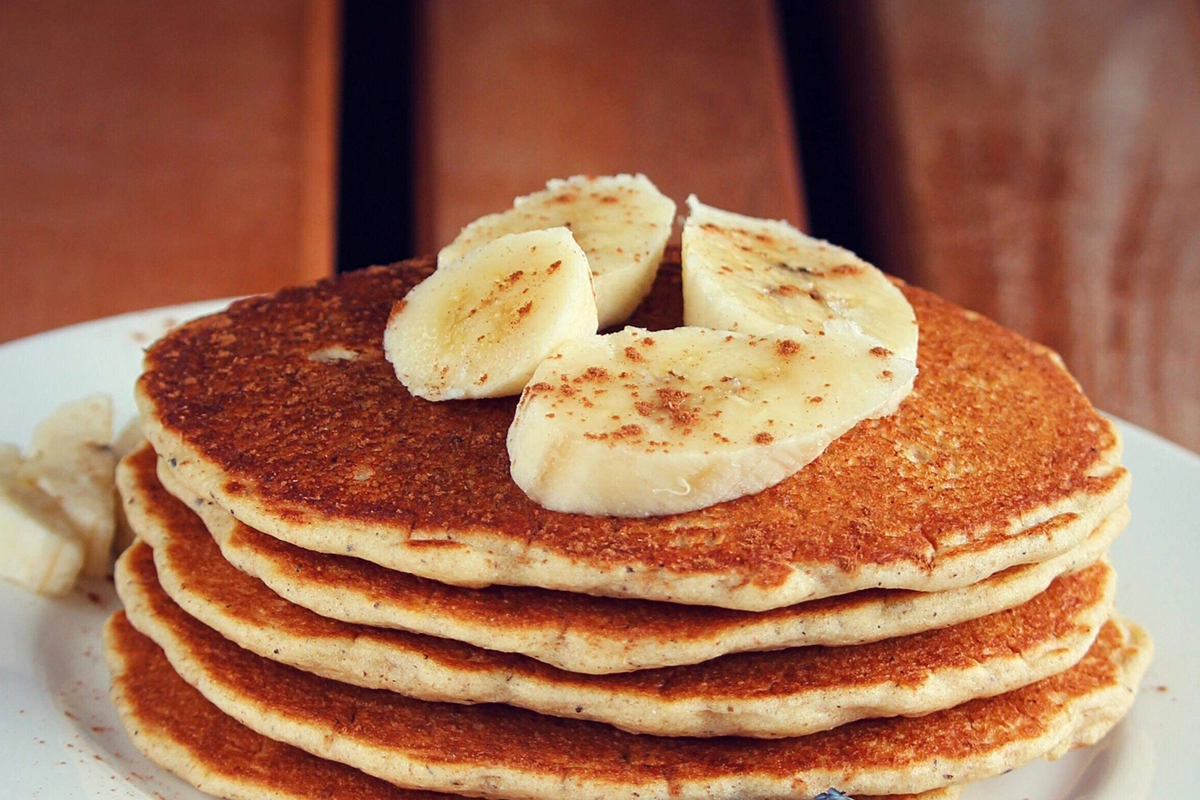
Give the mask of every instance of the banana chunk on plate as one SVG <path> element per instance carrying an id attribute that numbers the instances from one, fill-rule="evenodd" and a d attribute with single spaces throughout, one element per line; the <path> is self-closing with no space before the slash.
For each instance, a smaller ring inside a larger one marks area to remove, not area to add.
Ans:
<path id="1" fill-rule="evenodd" d="M 571 338 L 594 335 L 599 326 L 588 260 L 566 227 L 505 235 L 436 270 L 393 307 L 384 334 L 384 351 L 401 382 L 413 395 L 433 401 L 518 395 L 538 366 L 555 348 Z"/>
<path id="2" fill-rule="evenodd" d="M 544 190 L 515 199 L 512 209 L 483 217 L 467 225 L 437 256 L 440 269 L 502 235 L 559 226 L 569 227 L 587 257 L 591 269 L 601 329 L 625 321 L 650 290 L 673 226 L 676 207 L 644 174 L 611 176 L 575 176 L 565 180 L 550 180 Z"/>
<path id="3" fill-rule="evenodd" d="M 17 447 L 0 444 L 0 554 L 0 576 L 34 592 L 51 595 L 63 595 L 71 589 L 84 564 L 85 548 L 63 510 L 55 500 L 20 475 L 23 460 Z"/>
<path id="4" fill-rule="evenodd" d="M 116 458 L 111 445 L 113 433 L 113 409 L 111 397 L 96 395 L 67 403 L 57 408 L 33 429 L 28 457 L 20 468 L 20 475 L 57 501 L 85 545 L 83 574 L 91 576 L 111 574 L 115 516 L 114 477 Z"/>
<path id="5" fill-rule="evenodd" d="M 901 292 L 880 270 L 845 249 L 805 235 L 786 222 L 754 218 L 706 206 L 693 195 L 688 198 L 689 214 L 682 233 L 682 270 L 685 324 L 762 335 L 781 335 L 781 329 L 796 328 L 813 335 L 829 320 L 848 320 L 901 358 L 916 361 L 918 332 L 914 311 Z"/>
<path id="6" fill-rule="evenodd" d="M 837 321 L 825 325 L 822 334 L 768 337 L 693 327 L 653 332 L 631 327 L 617 333 L 569 341 L 538 368 L 522 395 L 507 440 L 512 478 L 532 500 L 551 510 L 598 515 L 638 517 L 686 512 L 764 490 L 798 471 L 859 421 L 892 413 L 910 389 L 917 370 L 911 360 L 899 358 L 851 324 Z"/>

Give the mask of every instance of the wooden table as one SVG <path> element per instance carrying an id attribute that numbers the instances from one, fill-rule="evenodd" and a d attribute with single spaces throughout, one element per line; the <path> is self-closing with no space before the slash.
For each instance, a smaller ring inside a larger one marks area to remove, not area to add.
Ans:
<path id="1" fill-rule="evenodd" d="M 893 271 L 1058 350 L 1097 406 L 1200 451 L 1200 5 L 1192 0 L 1139 0 L 923 3 L 918 0 L 869 0 L 841 5 L 840 31 L 862 155 L 860 173 L 879 257 Z"/>
<path id="2" fill-rule="evenodd" d="M 1200 451 L 1200 46 L 1200 7 L 1192 0 L 1035 0 L 1031 2 L 856 0 L 832 4 L 826 35 L 838 57 L 856 173 L 845 177 L 863 197 L 865 228 L 880 266 L 1057 348 L 1098 405 Z M 0 10 L 0 341 L 69 322 L 145 306 L 270 289 L 332 272 L 339 7 L 336 0 L 162 4 L 145 0 L 10 0 Z M 767 0 L 675 2 L 589 1 L 494 3 L 430 0 L 417 4 L 416 242 L 431 252 L 470 220 L 555 177 L 581 172 L 644 171 L 680 203 L 690 191 L 712 204 L 806 224 L 800 165 L 776 5 Z"/>
<path id="3" fill-rule="evenodd" d="M 0 3 L 0 341 L 73 322 L 139 308 L 264 291 L 331 273 L 333 253 L 339 7 L 335 0 L 162 2 L 149 0 L 8 0 Z"/>

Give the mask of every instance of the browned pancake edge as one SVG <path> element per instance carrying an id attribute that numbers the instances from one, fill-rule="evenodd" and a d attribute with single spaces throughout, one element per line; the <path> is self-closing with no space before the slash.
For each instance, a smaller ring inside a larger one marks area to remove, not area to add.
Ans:
<path id="1" fill-rule="evenodd" d="M 1080 659 L 1111 612 L 1116 573 L 1104 562 L 1055 581 L 1047 591 L 1017 608 L 947 628 L 855 647 L 813 647 L 727 656 L 700 664 L 604 676 L 568 673 L 522 656 L 493 652 L 452 640 L 337 622 L 290 603 L 224 561 L 211 537 L 194 532 L 167 532 L 152 548 L 139 541 L 118 563 L 116 581 L 133 623 L 167 596 L 194 617 L 236 643 L 264 657 L 336 680 L 435 701 L 509 704 L 557 716 L 602 721 L 636 733 L 702 736 L 735 734 L 764 737 L 802 736 L 865 717 L 923 714 L 975 698 L 1002 693 L 1066 669 Z"/>
<path id="2" fill-rule="evenodd" d="M 1080 546 L 1048 562 L 1014 567 L 963 589 L 932 594 L 900 590 L 872 589 L 761 613 L 637 600 L 605 598 L 527 587 L 494 586 L 481 589 L 457 587 L 390 570 L 363 560 L 306 551 L 237 523 L 222 510 L 204 503 L 213 516 L 212 532 L 225 558 L 288 600 L 330 618 L 457 639 L 494 650 L 521 653 L 571 672 L 602 674 L 699 662 L 730 653 L 800 646 L 861 644 L 951 625 L 1013 607 L 1043 591 L 1056 576 L 1093 564 L 1128 522 L 1126 507 L 1109 518 Z M 132 454 L 119 466 L 118 479 L 133 524 L 144 538 L 156 541 L 159 529 L 204 535 L 205 525 L 160 485 L 155 473 L 156 456 L 147 448 Z"/>
<path id="3" fill-rule="evenodd" d="M 1150 641 L 1139 627 L 1118 621 L 1107 622 L 1086 656 L 1072 669 L 1018 690 L 920 717 L 861 721 L 809 736 L 789 739 L 665 738 L 627 734 L 598 723 L 549 717 L 504 705 L 465 706 L 417 701 L 388 691 L 366 689 L 335 682 L 264 659 L 234 645 L 163 597 L 140 622 L 146 634 L 165 649 L 175 670 L 222 710 L 256 731 L 405 786 L 534 798 L 627 796 L 635 790 L 643 798 L 800 794 L 835 785 L 854 795 L 917 792 L 994 775 L 1041 755 L 1096 740 L 1128 710 L 1150 656 Z"/>
<path id="4" fill-rule="evenodd" d="M 202 790 L 218 796 L 272 799 L 354 798 L 358 800 L 449 800 L 457 795 L 402 789 L 337 762 L 321 759 L 299 749 L 257 734 L 220 711 L 174 672 L 161 649 L 129 624 L 120 611 L 105 626 L 105 654 L 113 680 L 111 692 L 122 723 L 143 755 Z M 954 800 L 962 787 L 955 786 L 916 795 L 860 796 L 860 800 Z"/>

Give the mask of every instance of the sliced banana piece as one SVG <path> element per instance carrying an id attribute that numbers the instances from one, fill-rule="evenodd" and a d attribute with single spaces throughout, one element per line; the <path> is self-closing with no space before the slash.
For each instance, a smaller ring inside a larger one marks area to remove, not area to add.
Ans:
<path id="1" fill-rule="evenodd" d="M 770 338 L 692 327 L 652 332 L 636 328 L 568 342 L 540 366 L 522 395 L 507 441 L 512 478 L 530 498 L 551 510 L 589 514 L 636 517 L 686 512 L 761 491 L 795 473 L 859 421 L 891 413 L 910 389 L 917 369 L 848 323 L 834 323 L 821 335 Z"/>
<path id="2" fill-rule="evenodd" d="M 0 554 L 0 576 L 34 592 L 52 595 L 63 595 L 71 589 L 84 564 L 86 546 L 76 536 L 70 521 L 55 500 L 22 477 L 20 473 L 23 462 L 18 449 L 10 445 L 0 445 Z"/>
<path id="3" fill-rule="evenodd" d="M 753 218 L 703 205 L 694 195 L 688 198 L 689 214 L 682 233 L 682 266 L 685 324 L 764 335 L 779 335 L 782 328 L 798 328 L 810 334 L 820 331 L 826 320 L 849 319 L 900 357 L 916 361 L 918 332 L 914 311 L 898 288 L 878 269 L 844 249 L 805 235 L 786 222 Z"/>
<path id="4" fill-rule="evenodd" d="M 431 400 L 494 397 L 519 394 L 540 362 L 559 345 L 572 338 L 594 335 L 599 325 L 588 260 L 566 227 L 501 236 L 438 270 L 393 307 L 384 335 L 384 351 L 401 382 L 416 396 Z"/>
<path id="5" fill-rule="evenodd" d="M 676 207 L 644 174 L 609 176 L 579 176 L 548 182 L 545 190 L 517 198 L 510 210 L 482 217 L 465 227 L 454 241 L 441 250 L 438 256 L 439 269 L 483 244 L 505 234 L 559 226 L 569 227 L 588 259 L 591 268 L 601 328 L 616 325 L 628 318 L 650 290 L 673 226 Z"/>
<path id="6" fill-rule="evenodd" d="M 115 456 L 110 444 L 113 434 L 113 411 L 111 397 L 98 395 L 67 403 L 57 408 L 34 428 L 28 457 L 21 469 L 21 475 L 59 503 L 85 545 L 84 574 L 94 576 L 111 574 L 113 559 L 111 551 L 115 528 Z"/>

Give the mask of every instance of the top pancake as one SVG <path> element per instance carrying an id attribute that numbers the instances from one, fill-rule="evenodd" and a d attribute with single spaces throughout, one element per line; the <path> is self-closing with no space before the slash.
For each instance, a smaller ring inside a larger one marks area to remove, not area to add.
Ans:
<path id="1" fill-rule="evenodd" d="M 1044 560 L 1075 546 L 1124 501 L 1129 486 L 1115 429 L 1091 407 L 1052 352 L 926 292 L 903 286 L 921 325 L 920 372 L 913 393 L 890 418 L 861 423 L 800 473 L 759 494 L 671 518 L 623 519 L 551 513 L 530 501 L 510 479 L 505 441 L 516 399 L 432 403 L 409 396 L 382 355 L 382 334 L 391 305 L 433 269 L 430 260 L 373 269 L 236 303 L 229 310 L 178 328 L 149 349 L 137 392 L 146 435 L 182 481 L 260 531 L 315 551 L 354 555 L 390 568 L 460 585 L 510 584 L 757 610 L 878 586 L 935 591 L 967 585 L 1010 565 Z M 679 267 L 667 264 L 633 323 L 656 330 L 680 324 Z"/>

